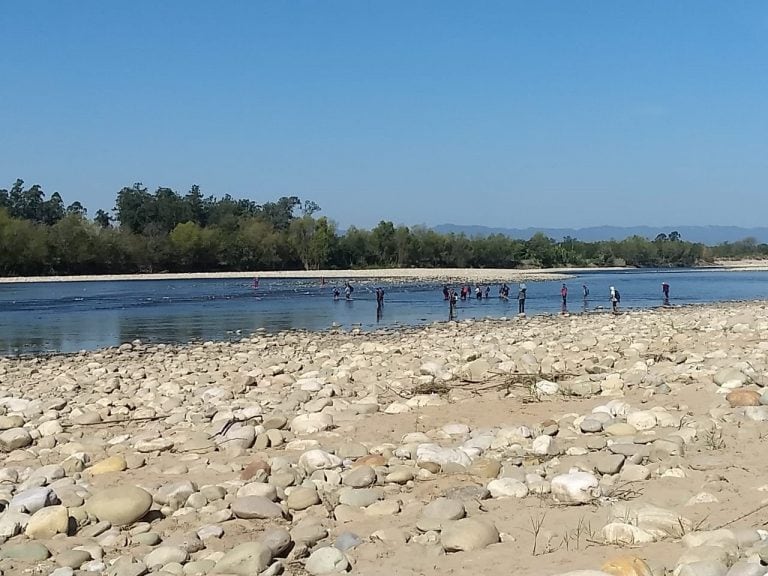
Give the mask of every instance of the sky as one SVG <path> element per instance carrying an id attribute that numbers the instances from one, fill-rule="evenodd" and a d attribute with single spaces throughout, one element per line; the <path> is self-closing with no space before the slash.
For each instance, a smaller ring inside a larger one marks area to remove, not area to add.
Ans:
<path id="1" fill-rule="evenodd" d="M 190 0 L 107 2 L 100 0 L 4 0 L 0 5 L 0 187 L 10 187 L 17 177 L 95 210 L 112 208 L 118 189 L 141 181 L 151 190 L 167 185 L 183 194 L 195 183 L 207 194 L 265 201 L 293 195 L 313 200 L 340 226 L 371 227 L 383 219 L 406 225 L 451 223 L 511 227 L 578 227 L 604 225 L 766 225 L 768 194 L 768 3 L 759 1 L 661 0 L 416 1 L 316 0 L 214 2 Z"/>

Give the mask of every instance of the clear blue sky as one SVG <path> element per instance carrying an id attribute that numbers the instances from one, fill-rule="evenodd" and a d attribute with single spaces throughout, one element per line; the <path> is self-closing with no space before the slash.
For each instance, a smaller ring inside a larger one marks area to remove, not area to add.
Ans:
<path id="1" fill-rule="evenodd" d="M 516 227 L 543 226 L 731 224 L 764 225 L 768 207 L 768 3 L 744 1 L 428 1 L 182 1 L 144 2 L 4 0 L 0 6 L 0 187 L 8 187 L 18 177 L 43 186 L 48 195 L 57 189 L 68 203 L 78 199 L 91 211 L 112 207 L 117 190 L 140 180 L 153 190 L 163 184 L 184 193 L 196 182 L 205 193 L 266 200 L 289 194 L 314 200 L 341 226 L 371 226 L 383 218 L 406 224 L 458 223 Z"/>

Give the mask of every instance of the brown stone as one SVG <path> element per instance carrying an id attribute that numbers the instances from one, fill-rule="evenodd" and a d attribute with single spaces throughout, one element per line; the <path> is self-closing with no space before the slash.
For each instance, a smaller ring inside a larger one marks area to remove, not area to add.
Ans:
<path id="1" fill-rule="evenodd" d="M 730 392 L 726 395 L 726 399 L 732 407 L 759 406 L 760 404 L 760 395 L 758 392 L 751 390 L 737 389 Z"/>
<path id="2" fill-rule="evenodd" d="M 353 465 L 355 467 L 365 465 L 369 466 L 373 468 L 386 465 L 386 461 L 383 456 L 376 454 L 370 454 L 357 459 Z"/>
<path id="3" fill-rule="evenodd" d="M 271 470 L 269 464 L 261 460 L 254 460 L 245 467 L 242 471 L 240 475 L 240 479 L 246 481 L 252 479 L 258 472 L 262 470 L 269 474 Z"/>
<path id="4" fill-rule="evenodd" d="M 602 571 L 615 576 L 653 576 L 651 569 L 645 561 L 635 556 L 621 556 L 606 562 L 601 568 Z"/>

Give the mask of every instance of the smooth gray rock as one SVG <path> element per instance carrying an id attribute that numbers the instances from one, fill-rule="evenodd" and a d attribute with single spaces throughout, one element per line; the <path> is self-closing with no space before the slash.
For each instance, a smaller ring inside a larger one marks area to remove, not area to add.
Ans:
<path id="1" fill-rule="evenodd" d="M 602 474 L 612 475 L 618 473 L 621 469 L 626 458 L 620 454 L 602 454 L 597 456 L 594 461 L 596 470 Z"/>
<path id="2" fill-rule="evenodd" d="M 581 423 L 579 427 L 582 432 L 587 433 L 597 433 L 603 430 L 603 423 L 596 419 L 590 418 L 585 418 Z"/>
<path id="3" fill-rule="evenodd" d="M 59 500 L 52 488 L 48 487 L 40 487 L 38 488 L 31 488 L 18 493 L 11 500 L 9 504 L 9 509 L 25 512 L 32 514 L 47 506 L 58 504 Z"/>
<path id="4" fill-rule="evenodd" d="M 272 558 L 272 554 L 269 548 L 264 544 L 260 542 L 251 542 L 241 544 L 228 551 L 216 564 L 212 574 L 233 574 L 239 576 L 253 576 L 265 570 L 270 564 Z"/>
<path id="5" fill-rule="evenodd" d="M 365 488 L 373 485 L 376 481 L 377 476 L 376 473 L 372 467 L 365 465 L 361 465 L 353 469 L 344 476 L 343 481 L 343 485 L 355 488 Z"/>
<path id="6" fill-rule="evenodd" d="M 0 557 L 8 559 L 17 560 L 25 562 L 39 562 L 45 560 L 50 557 L 50 552 L 47 547 L 40 543 L 36 542 L 26 542 L 17 544 L 7 544 L 0 549 Z"/>
<path id="7" fill-rule="evenodd" d="M 91 559 L 91 554 L 84 550 L 68 550 L 59 554 L 55 557 L 55 561 L 59 566 L 77 569 L 83 564 Z"/>
<path id="8" fill-rule="evenodd" d="M 236 498 L 232 503 L 231 508 L 236 517 L 244 519 L 264 519 L 281 518 L 283 515 L 283 509 L 277 504 L 265 497 L 261 496 L 245 496 L 247 497 Z"/>
<path id="9" fill-rule="evenodd" d="M 188 560 L 189 556 L 188 552 L 183 548 L 175 546 L 167 546 L 163 545 L 158 547 L 153 550 L 144 558 L 144 562 L 151 571 L 154 568 L 161 567 L 171 563 L 177 563 L 182 564 Z"/>
<path id="10" fill-rule="evenodd" d="M 281 556 L 291 548 L 292 544 L 292 539 L 290 533 L 284 528 L 268 528 L 261 536 L 259 541 L 270 549 L 273 557 L 277 557 Z"/>
<path id="11" fill-rule="evenodd" d="M 360 489 L 350 488 L 343 488 L 338 492 L 339 498 L 339 503 L 342 504 L 354 507 L 366 507 L 381 499 L 383 495 L 381 491 L 376 489 Z"/>
<path id="12" fill-rule="evenodd" d="M 444 523 L 463 518 L 466 513 L 464 505 L 461 501 L 442 497 L 436 499 L 428 504 L 424 509 L 416 524 L 418 529 L 424 532 L 431 530 L 440 530 Z"/>

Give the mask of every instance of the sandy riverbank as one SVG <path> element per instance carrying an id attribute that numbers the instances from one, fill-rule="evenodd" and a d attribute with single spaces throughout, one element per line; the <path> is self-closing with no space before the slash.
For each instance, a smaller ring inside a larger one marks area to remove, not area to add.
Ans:
<path id="1" fill-rule="evenodd" d="M 762 259 L 744 259 L 740 260 L 716 260 L 714 264 L 715 267 L 728 270 L 740 270 L 763 271 L 768 271 L 768 260 Z"/>
<path id="2" fill-rule="evenodd" d="M 492 282 L 505 281 L 510 282 L 556 280 L 563 280 L 583 272 L 609 272 L 635 269 L 630 267 L 578 268 L 522 269 L 432 268 L 404 268 L 353 270 L 319 270 L 220 272 L 190 273 L 164 273 L 142 274 L 56 276 L 0 277 L 0 283 L 73 282 L 153 280 L 222 279 L 252 279 L 257 277 L 261 279 L 366 279 L 413 280 L 443 282 Z M 698 267 L 703 270 L 722 271 L 737 271 L 741 270 L 768 271 L 768 260 L 718 260 L 713 265 Z"/>
<path id="3" fill-rule="evenodd" d="M 359 279 L 363 278 L 401 280 L 446 281 L 507 281 L 511 282 L 566 279 L 571 275 L 588 269 L 569 268 L 524 270 L 520 269 L 461 269 L 439 268 L 430 269 L 416 268 L 402 269 L 331 270 L 295 271 L 267 271 L 233 272 L 139 274 L 111 275 L 53 276 L 21 277 L 12 277 L 0 278 L 0 283 L 61 282 L 86 281 L 172 280 L 199 279 L 237 279 L 241 278 L 280 279 L 319 278 L 332 279 Z M 607 268 L 603 270 L 620 270 L 623 268 Z"/>
<path id="4" fill-rule="evenodd" d="M 768 393 L 768 347 L 761 336 L 768 318 L 766 303 L 738 303 L 604 315 L 550 316 L 453 323 L 367 333 L 291 333 L 255 335 L 240 342 L 160 346 L 129 345 L 70 356 L 0 359 L 0 546 L 0 570 L 9 575 L 29 569 L 51 574 L 56 565 L 119 576 L 158 572 L 193 574 L 321 574 L 329 566 L 369 576 L 496 573 L 499 566 L 512 566 L 519 576 L 548 576 L 586 568 L 591 576 L 667 574 L 724 574 L 731 565 L 753 562 L 763 550 L 762 514 L 768 473 Z M 608 565 L 621 555 L 636 571 L 616 571 Z"/>

